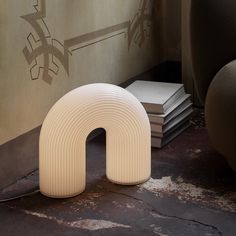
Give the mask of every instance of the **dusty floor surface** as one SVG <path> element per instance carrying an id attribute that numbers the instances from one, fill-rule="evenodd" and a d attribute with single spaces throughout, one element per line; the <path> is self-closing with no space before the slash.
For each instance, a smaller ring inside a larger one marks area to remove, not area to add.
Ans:
<path id="1" fill-rule="evenodd" d="M 11 201 L 0 203 L 0 235 L 6 236 L 11 235 L 46 235 L 139 235 L 158 235 L 162 236 L 173 235 L 177 236 L 182 235 L 186 236 L 203 235 L 236 235 L 236 175 L 229 167 L 223 157 L 216 153 L 210 145 L 203 122 L 203 114 L 201 110 L 196 110 L 193 118 L 191 127 L 163 149 L 152 149 L 152 178 L 143 185 L 127 187 L 115 185 L 107 181 L 105 174 L 105 139 L 103 134 L 89 142 L 87 153 L 87 187 L 84 193 L 74 198 L 57 200 L 45 197 L 38 193 Z M 31 175 L 0 192 L 0 199 L 9 198 L 29 192 L 38 190 L 38 173 L 36 172 Z"/>

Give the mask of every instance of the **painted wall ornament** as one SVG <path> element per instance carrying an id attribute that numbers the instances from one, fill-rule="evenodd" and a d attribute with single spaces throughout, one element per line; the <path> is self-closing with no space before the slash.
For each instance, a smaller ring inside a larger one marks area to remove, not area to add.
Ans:
<path id="1" fill-rule="evenodd" d="M 27 38 L 28 45 L 23 48 L 23 53 L 27 62 L 30 67 L 30 71 L 31 79 L 34 80 L 41 78 L 48 84 L 52 83 L 53 76 L 57 76 L 61 64 L 69 77 L 69 58 L 72 54 L 80 49 L 111 38 L 123 34 L 127 40 L 128 50 L 130 49 L 133 42 L 141 48 L 147 37 L 149 37 L 151 29 L 151 23 L 153 7 L 153 0 L 140 0 L 140 6 L 138 11 L 135 15 L 132 20 L 127 21 L 88 33 L 64 40 L 63 44 L 52 36 L 45 20 L 47 15 L 46 0 L 37 0 L 37 2 L 34 6 L 36 12 L 21 16 L 26 21 L 31 25 L 34 30 L 34 33 L 30 32 Z M 43 60 L 42 66 L 39 61 L 39 56 L 42 56 Z M 59 61 L 60 65 L 57 65 Z"/>

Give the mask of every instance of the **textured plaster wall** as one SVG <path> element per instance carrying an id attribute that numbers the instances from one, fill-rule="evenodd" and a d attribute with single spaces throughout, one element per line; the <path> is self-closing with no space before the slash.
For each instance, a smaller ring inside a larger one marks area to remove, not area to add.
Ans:
<path id="1" fill-rule="evenodd" d="M 150 17 L 153 12 L 151 4 L 158 5 L 160 1 L 118 0 L 17 0 L 1 0 L 0 5 L 0 136 L 0 144 L 3 144 L 39 126 L 54 103 L 67 92 L 81 85 L 96 82 L 104 82 L 118 84 L 156 65 L 161 59 L 161 55 L 156 50 L 162 42 L 153 38 L 152 28 L 153 22 Z"/>

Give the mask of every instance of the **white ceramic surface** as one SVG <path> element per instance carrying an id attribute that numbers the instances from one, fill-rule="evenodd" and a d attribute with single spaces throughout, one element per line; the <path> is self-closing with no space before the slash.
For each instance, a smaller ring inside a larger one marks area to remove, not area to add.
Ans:
<path id="1" fill-rule="evenodd" d="M 41 130 L 40 139 L 39 169 L 40 171 L 40 190 L 42 194 L 52 197 L 61 198 L 74 196 L 84 191 L 86 183 L 86 156 L 85 152 L 86 148 L 86 140 L 89 133 L 97 128 L 104 128 L 106 132 L 106 175 L 109 180 L 118 184 L 129 185 L 141 183 L 149 179 L 151 170 L 151 143 L 150 126 L 147 114 L 140 102 L 131 94 L 123 88 L 110 84 L 99 83 L 86 85 L 73 90 L 61 98 L 52 108 L 45 119 Z"/>

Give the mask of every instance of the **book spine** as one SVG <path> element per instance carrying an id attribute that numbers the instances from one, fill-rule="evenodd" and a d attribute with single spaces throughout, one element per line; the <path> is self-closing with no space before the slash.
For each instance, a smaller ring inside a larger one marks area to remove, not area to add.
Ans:
<path id="1" fill-rule="evenodd" d="M 163 132 L 162 125 L 159 125 L 151 123 L 151 131 L 153 132 L 157 132 L 162 133 Z"/>
<path id="2" fill-rule="evenodd" d="M 161 117 L 156 116 L 158 115 L 154 115 L 154 116 L 150 114 L 148 114 L 149 119 L 150 123 L 155 123 L 156 124 L 163 125 L 164 121 L 165 120 Z"/>
<path id="3" fill-rule="evenodd" d="M 164 110 L 163 106 L 159 104 L 143 103 L 142 104 L 144 107 L 147 113 L 160 114 L 164 114 Z"/>

